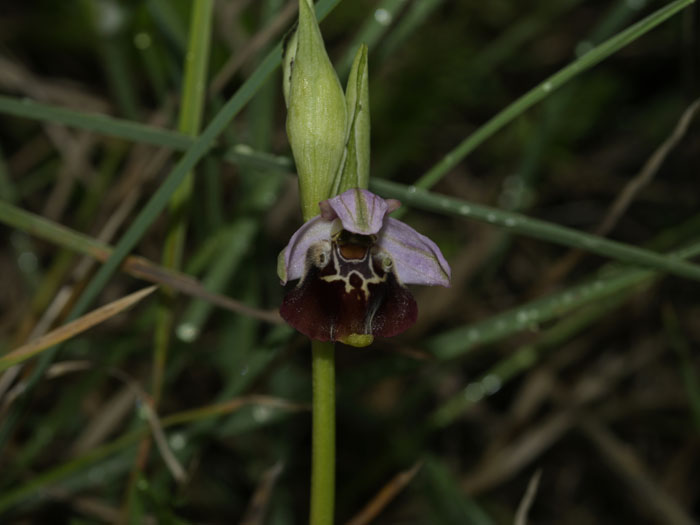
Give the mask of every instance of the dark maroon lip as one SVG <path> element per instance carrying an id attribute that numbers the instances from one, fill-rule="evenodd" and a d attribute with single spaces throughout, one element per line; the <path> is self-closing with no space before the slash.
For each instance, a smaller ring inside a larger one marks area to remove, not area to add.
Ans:
<path id="1" fill-rule="evenodd" d="M 401 333 L 414 324 L 417 318 L 417 305 L 407 288 L 399 283 L 391 267 L 387 270 L 380 255 L 371 255 L 371 244 L 365 242 L 357 243 L 355 239 L 342 236 L 331 242 L 330 254 L 324 266 L 318 266 L 318 258 L 308 260 L 305 274 L 297 285 L 287 293 L 280 309 L 281 316 L 294 328 L 313 339 L 325 341 L 341 341 L 354 334 L 364 334 L 379 337 L 389 337 Z"/>

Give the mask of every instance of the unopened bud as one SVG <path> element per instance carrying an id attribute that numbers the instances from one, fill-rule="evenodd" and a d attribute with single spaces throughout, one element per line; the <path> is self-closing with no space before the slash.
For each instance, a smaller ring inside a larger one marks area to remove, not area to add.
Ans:
<path id="1" fill-rule="evenodd" d="M 329 197 L 344 154 L 347 129 L 347 109 L 344 94 L 336 73 L 326 52 L 310 0 L 299 0 L 299 20 L 296 34 L 289 38 L 284 58 L 284 91 L 288 110 L 286 127 L 298 173 L 303 216 L 308 219 L 318 214 L 318 203 Z"/>

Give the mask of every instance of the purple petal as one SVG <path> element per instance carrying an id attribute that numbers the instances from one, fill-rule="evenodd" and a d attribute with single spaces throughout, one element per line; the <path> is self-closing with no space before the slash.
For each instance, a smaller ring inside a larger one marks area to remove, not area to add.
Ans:
<path id="1" fill-rule="evenodd" d="M 288 281 L 299 279 L 304 274 L 307 252 L 312 245 L 321 241 L 330 240 L 332 231 L 333 222 L 326 220 L 319 216 L 311 219 L 305 223 L 294 233 L 286 247 L 280 255 L 280 259 L 278 263 L 278 274 L 283 285 Z"/>
<path id="2" fill-rule="evenodd" d="M 436 244 L 428 238 L 402 222 L 392 218 L 387 217 L 384 222 L 384 226 L 379 235 L 377 245 L 391 256 L 399 280 L 404 284 L 417 284 L 449 286 L 450 274 L 450 267 Z"/>
<path id="3" fill-rule="evenodd" d="M 342 223 L 343 229 L 355 233 L 365 235 L 377 234 L 382 227 L 385 215 L 397 207 L 398 201 L 391 200 L 389 203 L 382 198 L 366 190 L 354 188 L 320 203 L 321 216 L 328 220 L 338 217 Z"/>

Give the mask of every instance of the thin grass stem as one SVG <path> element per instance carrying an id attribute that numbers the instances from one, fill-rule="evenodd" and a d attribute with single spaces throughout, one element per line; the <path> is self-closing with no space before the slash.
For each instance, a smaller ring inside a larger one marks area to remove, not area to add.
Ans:
<path id="1" fill-rule="evenodd" d="M 414 207 L 439 213 L 446 213 L 468 218 L 505 228 L 512 233 L 520 234 L 558 244 L 580 249 L 625 263 L 654 269 L 694 280 L 700 280 L 700 266 L 681 260 L 673 254 L 666 255 L 558 225 L 554 223 L 533 218 L 520 214 L 486 206 L 450 197 L 435 194 L 414 186 L 407 187 L 385 180 L 373 180 L 370 186 L 382 195 L 397 198 Z"/>
<path id="2" fill-rule="evenodd" d="M 443 176 L 460 163 L 463 159 L 494 134 L 535 104 L 549 96 L 578 75 L 599 63 L 642 36 L 694 2 L 694 0 L 675 0 L 638 22 L 592 49 L 527 92 L 492 118 L 466 138 L 456 147 L 445 155 L 443 159 L 417 180 L 415 186 L 422 188 L 429 188 L 435 185 Z"/>

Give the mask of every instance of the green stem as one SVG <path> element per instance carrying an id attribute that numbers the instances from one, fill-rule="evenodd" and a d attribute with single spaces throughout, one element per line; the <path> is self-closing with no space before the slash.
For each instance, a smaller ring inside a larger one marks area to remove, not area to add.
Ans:
<path id="1" fill-rule="evenodd" d="M 333 524 L 335 485 L 335 379 L 334 344 L 329 342 L 312 341 L 313 423 L 312 446 L 312 467 L 311 488 L 310 525 L 329 525 Z"/>
<path id="2" fill-rule="evenodd" d="M 192 4 L 190 19 L 190 32 L 184 67 L 183 88 L 178 126 L 178 131 L 191 137 L 199 135 L 206 96 L 205 90 L 210 48 L 213 5 L 213 0 L 198 0 Z M 162 261 L 165 268 L 178 270 L 181 266 L 185 243 L 188 221 L 187 212 L 193 188 L 193 172 L 189 171 L 172 194 L 169 205 L 169 228 L 165 241 Z M 154 337 L 152 383 L 151 393 L 154 409 L 158 406 L 162 393 L 169 348 L 175 319 L 173 304 L 174 293 L 172 289 L 164 289 L 164 298 L 158 309 Z M 130 519 L 134 521 L 133 508 L 133 488 L 147 462 L 150 450 L 150 437 L 146 437 L 141 443 L 130 479 L 126 503 Z"/>
<path id="3" fill-rule="evenodd" d="M 200 130 L 204 108 L 206 79 L 211 33 L 213 0 L 200 0 L 192 5 L 190 28 L 190 35 L 185 59 L 182 100 L 179 117 L 178 131 L 192 137 L 196 137 Z M 193 173 L 189 172 L 171 197 L 169 208 L 170 216 L 170 226 L 164 245 L 163 266 L 167 268 L 180 269 L 187 230 L 187 210 L 193 187 Z M 163 377 L 174 319 L 171 300 L 167 300 L 159 309 L 154 340 L 153 399 L 157 403 L 161 395 Z M 173 290 L 166 290 L 167 295 L 172 300 Z"/>

